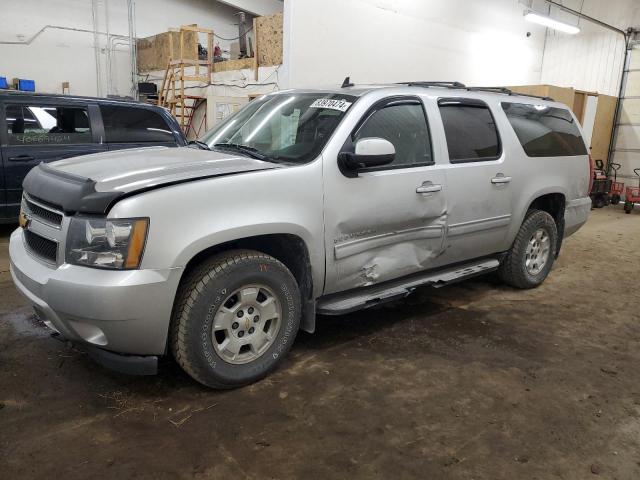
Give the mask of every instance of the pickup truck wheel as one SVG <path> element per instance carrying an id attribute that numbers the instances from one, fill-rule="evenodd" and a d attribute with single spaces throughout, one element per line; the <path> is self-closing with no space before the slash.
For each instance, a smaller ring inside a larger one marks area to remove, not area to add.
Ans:
<path id="1" fill-rule="evenodd" d="M 259 380 L 275 369 L 291 347 L 299 327 L 301 312 L 300 293 L 295 279 L 289 270 L 277 259 L 257 251 L 237 250 L 223 253 L 210 258 L 188 275 L 183 281 L 178 293 L 172 319 L 170 338 L 172 352 L 180 366 L 197 381 L 209 387 L 222 389 L 242 386 Z"/>
<path id="2" fill-rule="evenodd" d="M 552 216 L 548 212 L 537 210 L 530 210 L 527 215 L 521 227 L 511 248 L 502 262 L 498 271 L 500 278 L 506 283 L 514 287 L 524 289 L 538 287 L 545 279 L 553 266 L 558 239 L 557 226 Z"/>

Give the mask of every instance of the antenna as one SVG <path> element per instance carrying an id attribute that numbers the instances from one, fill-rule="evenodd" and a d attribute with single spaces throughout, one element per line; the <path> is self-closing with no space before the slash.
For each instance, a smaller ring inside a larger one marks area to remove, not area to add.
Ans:
<path id="1" fill-rule="evenodd" d="M 345 88 L 354 86 L 354 84 L 350 82 L 350 78 L 348 75 L 344 80 L 341 86 L 341 88 Z"/>

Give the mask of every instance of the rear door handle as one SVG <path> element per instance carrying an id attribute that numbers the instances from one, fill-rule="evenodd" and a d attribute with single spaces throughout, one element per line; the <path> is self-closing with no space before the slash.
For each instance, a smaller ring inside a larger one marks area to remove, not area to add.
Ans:
<path id="1" fill-rule="evenodd" d="M 437 184 L 433 184 L 429 182 L 417 187 L 416 189 L 416 193 L 421 194 L 433 193 L 438 192 L 442 190 L 442 185 Z"/>
<path id="2" fill-rule="evenodd" d="M 494 184 L 505 184 L 511 182 L 512 178 L 513 177 L 507 176 L 505 176 L 501 174 L 498 174 L 497 176 L 491 179 L 491 183 Z"/>
<path id="3" fill-rule="evenodd" d="M 17 162 L 27 162 L 35 160 L 33 156 L 27 155 L 20 155 L 18 156 L 10 157 L 9 156 L 8 161 Z"/>

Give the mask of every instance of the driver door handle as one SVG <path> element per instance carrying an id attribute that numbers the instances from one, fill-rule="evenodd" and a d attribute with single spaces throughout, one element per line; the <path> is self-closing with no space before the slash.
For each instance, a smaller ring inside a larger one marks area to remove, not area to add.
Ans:
<path id="1" fill-rule="evenodd" d="M 437 184 L 433 184 L 430 182 L 421 185 L 416 188 L 416 193 L 421 194 L 425 194 L 438 192 L 442 190 L 442 185 Z"/>
<path id="2" fill-rule="evenodd" d="M 494 184 L 505 184 L 511 182 L 512 178 L 513 177 L 507 176 L 502 175 L 504 174 L 499 174 L 497 175 L 491 179 L 491 183 Z"/>
<path id="3" fill-rule="evenodd" d="M 26 162 L 33 161 L 35 157 L 28 155 L 20 155 L 18 156 L 8 157 L 8 161 L 16 162 L 20 161 L 22 162 Z"/>

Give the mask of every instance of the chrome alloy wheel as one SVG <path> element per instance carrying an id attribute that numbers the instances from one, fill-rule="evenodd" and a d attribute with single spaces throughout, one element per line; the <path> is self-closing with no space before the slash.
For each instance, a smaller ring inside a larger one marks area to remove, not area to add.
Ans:
<path id="1" fill-rule="evenodd" d="M 229 295 L 215 314 L 211 332 L 213 345 L 218 355 L 225 361 L 232 364 L 245 364 L 255 360 L 265 353 L 273 343 L 280 328 L 282 316 L 282 308 L 279 301 L 270 288 L 263 285 L 255 284 L 241 287 Z"/>
<path id="2" fill-rule="evenodd" d="M 525 266 L 528 273 L 533 276 L 538 275 L 543 269 L 549 260 L 550 252 L 550 238 L 546 230 L 540 228 L 535 231 L 528 243 L 525 253 Z"/>

